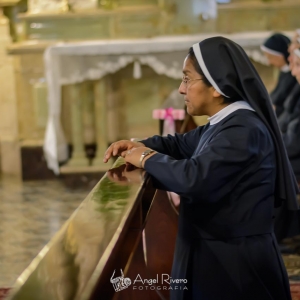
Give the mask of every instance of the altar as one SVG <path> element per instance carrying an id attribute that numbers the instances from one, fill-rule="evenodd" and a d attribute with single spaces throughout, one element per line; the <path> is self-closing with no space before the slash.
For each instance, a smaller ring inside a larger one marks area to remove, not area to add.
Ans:
<path id="1" fill-rule="evenodd" d="M 118 91 L 112 87 L 108 92 L 109 85 L 113 84 L 115 73 L 131 65 L 132 78 L 136 80 L 143 78 L 143 69 L 146 65 L 155 72 L 156 76 L 164 76 L 173 80 L 174 88 L 178 87 L 182 74 L 182 63 L 190 47 L 195 43 L 207 38 L 219 34 L 202 34 L 200 35 L 166 36 L 144 39 L 120 40 L 107 40 L 73 43 L 61 43 L 47 48 L 44 54 L 46 81 L 48 88 L 48 98 L 49 112 L 44 143 L 44 151 L 48 166 L 52 170 L 58 175 L 60 171 L 59 162 L 68 161 L 68 145 L 61 120 L 62 106 L 62 86 L 74 86 L 73 93 L 74 98 L 70 110 L 71 126 L 73 150 L 73 155 L 69 163 L 72 167 L 87 165 L 83 149 L 84 139 L 82 118 L 81 113 L 85 105 L 83 99 L 79 97 L 80 91 L 75 89 L 77 84 L 87 81 L 93 81 L 92 102 L 87 110 L 90 128 L 94 133 L 90 133 L 90 137 L 97 143 L 97 153 L 92 165 L 101 167 L 103 154 L 109 142 L 113 142 L 114 138 L 131 138 L 127 133 L 121 134 L 111 133 L 112 138 L 108 138 L 109 132 L 113 132 L 114 122 L 118 122 L 117 112 L 121 107 L 111 107 L 111 94 Z M 271 33 L 267 32 L 251 32 L 223 35 L 233 40 L 242 46 L 249 56 L 260 69 L 263 78 L 265 73 L 269 75 L 264 77 L 273 79 L 272 70 L 264 68 L 266 61 L 259 48 L 262 43 Z M 151 106 L 141 99 L 138 106 L 150 109 L 144 113 L 151 117 Z M 118 95 L 119 99 L 116 104 L 122 105 L 122 96 Z M 103 78 L 110 74 L 110 83 Z M 153 132 L 144 130 L 145 137 Z M 143 120 L 140 123 L 136 126 L 143 126 Z"/>
<path id="2" fill-rule="evenodd" d="M 107 146 L 116 140 L 126 138 L 142 138 L 159 133 L 158 121 L 152 119 L 152 110 L 160 107 L 178 87 L 180 83 L 182 62 L 190 46 L 204 38 L 215 35 L 227 36 L 243 46 L 254 63 L 268 89 L 273 87 L 276 73 L 272 67 L 266 66 L 258 45 L 271 33 L 269 29 L 282 32 L 292 31 L 299 18 L 300 0 L 290 1 L 237 0 L 226 3 L 218 3 L 214 8 L 214 15 L 209 15 L 204 9 L 204 1 L 194 0 L 112 0 L 106 1 L 84 0 L 37 0 L 21 1 L 4 1 L 4 9 L 8 17 L 11 36 L 13 43 L 8 46 L 8 53 L 11 57 L 15 80 L 15 93 L 5 93 L 5 99 L 13 96 L 14 100 L 9 102 L 16 112 L 12 118 L 7 118 L 7 101 L 3 100 L 3 125 L 0 124 L 2 169 L 7 173 L 20 174 L 23 180 L 50 179 L 75 169 L 82 173 L 83 168 L 88 171 L 107 170 L 107 166 L 102 166 L 102 156 Z M 14 137 L 5 137 L 9 123 L 15 123 Z M 14 3 L 10 8 L 7 3 Z"/>

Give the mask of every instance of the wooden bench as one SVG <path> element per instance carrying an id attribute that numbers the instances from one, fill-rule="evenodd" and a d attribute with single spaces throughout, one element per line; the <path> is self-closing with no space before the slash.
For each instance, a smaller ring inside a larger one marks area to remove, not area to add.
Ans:
<path id="1" fill-rule="evenodd" d="M 156 190 L 152 185 L 151 179 L 147 174 L 143 174 L 141 169 L 136 169 L 135 174 L 138 179 L 129 181 L 124 177 L 122 182 L 114 182 L 106 174 L 99 182 L 68 220 L 20 276 L 9 294 L 7 299 L 15 300 L 20 299 L 40 300 L 113 299 L 167 299 L 169 294 L 168 286 L 165 282 L 161 283 L 162 274 L 170 275 L 173 257 L 177 227 L 177 213 L 165 192 Z M 124 160 L 120 157 L 113 166 L 120 173 L 124 167 Z M 149 280 L 159 278 L 158 283 L 144 284 L 140 280 Z"/>

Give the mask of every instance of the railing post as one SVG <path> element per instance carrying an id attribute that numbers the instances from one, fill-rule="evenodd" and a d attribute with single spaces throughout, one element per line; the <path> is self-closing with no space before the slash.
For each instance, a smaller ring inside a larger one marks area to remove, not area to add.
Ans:
<path id="1" fill-rule="evenodd" d="M 80 84 L 75 84 L 70 87 L 71 109 L 71 128 L 72 136 L 71 138 L 73 146 L 73 150 L 72 157 L 67 164 L 67 166 L 78 167 L 84 166 L 88 166 L 88 160 L 86 156 L 84 148 L 83 133 L 83 128 L 82 113 L 83 103 L 84 99 L 82 99 L 81 86 Z"/>
<path id="2" fill-rule="evenodd" d="M 84 144 L 87 145 L 95 144 L 96 140 L 95 139 L 95 124 L 94 103 L 94 98 L 93 85 L 94 84 L 89 81 L 87 81 L 83 83 L 83 88 L 82 90 L 84 102 L 83 103 L 83 132 Z"/>
<path id="3" fill-rule="evenodd" d="M 95 156 L 92 165 L 98 168 L 104 167 L 102 168 L 107 171 L 108 165 L 103 162 L 103 157 L 108 145 L 107 134 L 107 114 L 106 97 L 105 78 L 95 82 L 94 85 L 94 103 L 95 119 L 96 141 L 97 146 Z"/>

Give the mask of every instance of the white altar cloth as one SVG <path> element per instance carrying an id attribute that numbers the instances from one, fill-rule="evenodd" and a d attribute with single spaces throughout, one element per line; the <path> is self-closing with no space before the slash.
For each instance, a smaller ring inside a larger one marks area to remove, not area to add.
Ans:
<path id="1" fill-rule="evenodd" d="M 221 35 L 230 38 L 242 46 L 253 60 L 265 64 L 267 63 L 259 48 L 265 39 L 272 34 L 269 32 L 249 32 L 228 35 L 220 34 L 210 34 L 175 36 L 167 36 L 143 39 L 119 40 L 106 40 L 85 42 L 69 43 L 60 43 L 46 49 L 44 56 L 46 82 L 48 87 L 48 95 L 49 115 L 46 130 L 44 144 L 44 152 L 48 167 L 53 170 L 55 174 L 59 174 L 59 162 L 67 160 L 68 156 L 67 144 L 64 135 L 60 120 L 61 108 L 61 86 L 65 84 L 73 84 L 89 80 L 97 80 L 108 74 L 114 73 L 131 63 L 135 63 L 135 72 L 134 77 L 141 77 L 138 66 L 140 64 L 149 66 L 158 74 L 162 74 L 175 79 L 180 79 L 182 76 L 181 68 L 182 69 L 183 60 L 187 53 L 189 48 L 195 43 L 209 37 Z"/>

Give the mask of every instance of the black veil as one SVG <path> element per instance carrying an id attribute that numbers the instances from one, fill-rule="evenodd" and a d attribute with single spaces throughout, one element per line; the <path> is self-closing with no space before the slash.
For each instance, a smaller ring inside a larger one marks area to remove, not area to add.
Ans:
<path id="1" fill-rule="evenodd" d="M 225 97 L 230 98 L 239 96 L 241 100 L 247 101 L 253 108 L 268 128 L 272 136 L 276 152 L 277 166 L 277 171 L 275 193 L 275 207 L 281 206 L 283 201 L 289 210 L 298 210 L 296 195 L 299 191 L 297 182 L 288 159 L 276 118 L 268 93 L 259 75 L 242 47 L 230 40 L 223 37 L 213 37 L 204 40 L 197 44 L 193 45 L 193 49 L 198 62 L 204 74 L 215 89 Z"/>

